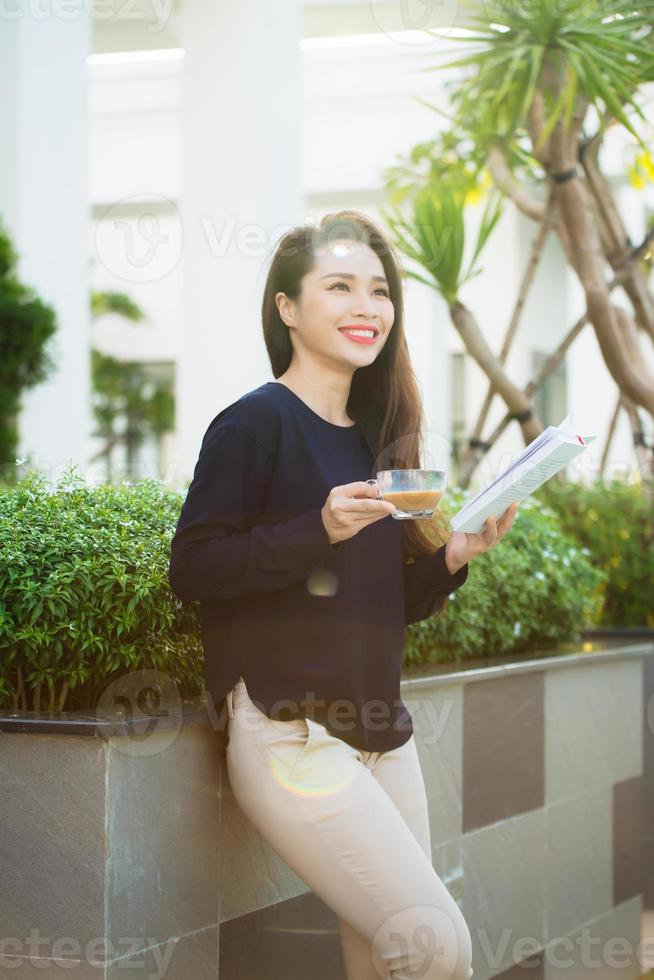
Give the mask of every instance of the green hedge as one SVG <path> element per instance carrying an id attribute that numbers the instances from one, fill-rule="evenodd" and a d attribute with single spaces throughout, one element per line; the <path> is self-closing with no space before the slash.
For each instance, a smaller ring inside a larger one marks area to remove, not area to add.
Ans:
<path id="1" fill-rule="evenodd" d="M 53 487 L 38 472 L 31 472 L 15 485 L 0 490 L 0 705 L 68 710 L 94 707 L 106 683 L 136 669 L 159 669 L 175 682 L 182 697 L 197 697 L 204 688 L 198 603 L 183 603 L 170 591 L 167 574 L 171 540 L 184 496 L 155 480 L 88 486 L 72 467 Z M 467 584 L 454 595 L 444 615 L 408 627 L 405 654 L 407 662 L 490 655 L 574 639 L 598 614 L 606 575 L 590 563 L 587 554 L 562 535 L 553 511 L 528 501 L 521 507 L 511 532 L 498 548 L 474 560 Z M 446 507 L 458 506 L 463 496 L 457 490 L 449 492 Z M 26 696 L 16 699 L 19 670 Z"/>
<path id="2" fill-rule="evenodd" d="M 521 504 L 511 529 L 497 547 L 479 556 L 471 563 L 467 583 L 453 594 L 444 614 L 411 625 L 407 630 L 404 659 L 409 662 L 459 661 L 482 656 L 497 656 L 578 641 L 583 630 L 597 623 L 601 611 L 606 575 L 596 567 L 588 549 L 582 548 L 569 536 L 562 532 L 556 513 L 530 497 Z M 443 511 L 450 518 L 471 495 L 453 487 L 443 502 Z"/>
<path id="3" fill-rule="evenodd" d="M 51 490 L 43 477 L 33 471 L 14 487 L 0 490 L 0 702 L 11 703 L 20 665 L 26 690 L 36 692 L 34 703 L 28 692 L 27 707 L 66 709 L 93 707 L 105 683 L 134 669 L 160 669 L 176 682 L 182 697 L 200 693 L 202 656 L 197 605 L 184 605 L 171 593 L 167 578 L 169 547 L 183 497 L 153 479 L 134 484 L 89 486 L 70 469 Z"/>
<path id="4" fill-rule="evenodd" d="M 617 480 L 599 480 L 589 487 L 575 483 L 558 484 L 552 481 L 541 488 L 537 495 L 542 502 L 556 511 L 563 529 L 576 539 L 580 546 L 588 548 L 592 553 L 594 563 L 607 573 L 606 595 L 600 625 L 608 627 L 654 627 L 654 603 L 652 599 L 654 583 L 654 507 L 643 483 L 632 484 Z"/>

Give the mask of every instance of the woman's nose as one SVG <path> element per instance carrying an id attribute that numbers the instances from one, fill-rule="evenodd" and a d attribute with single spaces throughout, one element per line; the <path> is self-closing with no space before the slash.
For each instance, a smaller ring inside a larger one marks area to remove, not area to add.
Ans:
<path id="1" fill-rule="evenodd" d="M 377 310 L 373 300 L 369 297 L 362 297 L 355 305 L 353 311 L 353 316 L 362 315 L 368 318 L 376 318 Z"/>

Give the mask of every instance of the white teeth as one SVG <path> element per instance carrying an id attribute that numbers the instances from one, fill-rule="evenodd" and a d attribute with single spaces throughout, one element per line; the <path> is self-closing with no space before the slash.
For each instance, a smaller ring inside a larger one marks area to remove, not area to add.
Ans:
<path id="1" fill-rule="evenodd" d="M 371 338 L 375 336 L 375 332 L 371 330 L 353 330 L 343 330 L 342 332 L 352 335 L 365 337 L 367 338 Z"/>

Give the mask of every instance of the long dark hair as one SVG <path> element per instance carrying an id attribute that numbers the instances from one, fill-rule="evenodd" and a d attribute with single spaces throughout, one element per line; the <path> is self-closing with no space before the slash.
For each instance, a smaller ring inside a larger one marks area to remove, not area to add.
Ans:
<path id="1" fill-rule="evenodd" d="M 373 363 L 354 372 L 347 404 L 347 414 L 358 423 L 375 458 L 377 470 L 393 468 L 421 468 L 424 413 L 421 394 L 410 360 L 403 322 L 403 303 L 400 262 L 389 239 L 374 222 L 360 211 L 346 210 L 324 216 L 319 225 L 307 224 L 293 228 L 284 235 L 275 249 L 265 285 L 262 304 L 262 317 L 264 337 L 274 378 L 281 376 L 291 363 L 293 350 L 288 328 L 280 316 L 274 297 L 280 290 L 294 301 L 300 296 L 302 278 L 313 269 L 317 250 L 338 239 L 347 239 L 365 243 L 378 255 L 384 268 L 394 309 L 394 323 L 382 351 Z M 405 561 L 431 553 L 443 544 L 449 536 L 447 523 L 438 510 L 432 519 L 403 521 L 403 548 Z"/>

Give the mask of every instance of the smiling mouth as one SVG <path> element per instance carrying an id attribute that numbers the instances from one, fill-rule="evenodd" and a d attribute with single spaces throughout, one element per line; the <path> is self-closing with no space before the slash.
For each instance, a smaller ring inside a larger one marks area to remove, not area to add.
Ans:
<path id="1" fill-rule="evenodd" d="M 347 327 L 343 328 L 339 328 L 339 332 L 343 333 L 349 336 L 352 336 L 364 339 L 374 340 L 377 336 L 379 332 L 376 328 L 370 328 Z"/>

